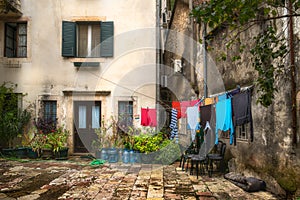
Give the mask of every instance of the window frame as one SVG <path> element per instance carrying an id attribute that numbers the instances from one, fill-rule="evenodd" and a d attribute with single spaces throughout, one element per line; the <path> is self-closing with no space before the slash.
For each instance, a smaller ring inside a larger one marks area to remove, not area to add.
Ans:
<path id="1" fill-rule="evenodd" d="M 64 57 L 81 58 L 94 58 L 113 57 L 114 47 L 114 22 L 112 21 L 62 21 L 62 56 Z M 78 33 L 79 35 L 79 30 L 78 26 L 81 24 L 96 24 L 99 23 L 100 25 L 100 39 L 99 44 L 95 45 L 98 46 L 100 43 L 100 50 L 99 55 L 95 56 L 79 56 L 79 52 L 78 54 L 79 48 L 79 39 Z"/>
<path id="2" fill-rule="evenodd" d="M 236 139 L 240 141 L 248 141 L 250 138 L 250 123 L 248 123 L 238 126 L 236 126 Z"/>
<path id="3" fill-rule="evenodd" d="M 132 127 L 133 125 L 133 101 L 119 100 L 118 103 L 118 123 L 121 128 L 125 128 Z M 121 113 L 120 104 L 121 103 L 125 103 L 126 111 Z M 125 116 L 127 120 L 125 120 L 126 122 L 124 125 L 123 120 L 124 116 Z"/>
<path id="4" fill-rule="evenodd" d="M 56 124 L 57 122 L 57 101 L 55 100 L 43 100 L 43 120 L 47 122 L 54 123 Z M 47 110 L 46 110 L 47 108 L 46 107 L 48 103 L 50 107 L 50 112 L 51 113 L 47 114 Z M 53 110 L 54 109 L 56 110 Z"/>
<path id="5" fill-rule="evenodd" d="M 21 22 L 5 22 L 4 27 L 5 25 L 4 46 L 4 57 L 11 58 L 27 58 L 28 56 L 28 23 L 27 21 L 23 21 Z M 11 52 L 12 56 L 10 55 L 9 54 L 7 49 L 9 48 L 8 41 L 7 41 L 10 36 L 11 41 L 12 39 L 13 47 L 11 48 L 12 54 Z M 25 25 L 26 31 L 26 35 L 25 33 L 23 34 L 20 33 L 20 25 Z M 25 45 L 21 45 L 19 40 L 19 36 L 21 36 L 25 37 Z M 20 49 L 21 47 L 25 48 L 25 56 L 19 55 Z M 13 36 L 8 35 L 8 28 L 10 28 L 13 32 Z"/>

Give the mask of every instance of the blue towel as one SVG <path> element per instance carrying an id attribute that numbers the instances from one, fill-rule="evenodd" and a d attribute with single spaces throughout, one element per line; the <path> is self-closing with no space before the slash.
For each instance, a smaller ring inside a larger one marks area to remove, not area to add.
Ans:
<path id="1" fill-rule="evenodd" d="M 218 96 L 218 101 L 222 101 L 227 99 L 227 94 L 225 93 L 223 94 Z"/>
<path id="2" fill-rule="evenodd" d="M 234 131 L 233 123 L 232 118 L 232 114 L 231 99 L 225 99 L 227 100 L 219 101 L 217 102 L 216 107 L 216 137 L 215 144 L 218 144 L 218 130 L 227 131 L 230 129 L 230 144 L 232 144 L 234 139 L 233 137 Z"/>

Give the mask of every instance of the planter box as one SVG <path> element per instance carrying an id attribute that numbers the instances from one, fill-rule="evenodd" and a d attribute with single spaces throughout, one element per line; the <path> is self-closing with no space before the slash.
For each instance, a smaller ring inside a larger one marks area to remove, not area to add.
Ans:
<path id="1" fill-rule="evenodd" d="M 28 148 L 26 147 L 19 147 L 14 150 L 15 152 L 15 156 L 18 158 L 22 158 L 20 159 L 27 158 Z"/>
<path id="2" fill-rule="evenodd" d="M 54 158 L 54 154 L 52 149 L 42 149 L 41 154 L 41 158 L 44 159 L 53 159 Z"/>
<path id="3" fill-rule="evenodd" d="M 143 153 L 142 155 L 141 153 L 141 162 L 145 164 L 151 164 L 153 161 L 153 156 L 150 152 L 150 154 Z"/>
<path id="4" fill-rule="evenodd" d="M 31 159 L 37 159 L 38 157 L 38 153 L 32 150 L 32 148 L 28 148 L 27 157 Z"/>
<path id="5" fill-rule="evenodd" d="M 6 149 L 2 149 L 2 151 L 1 151 L 4 157 L 15 157 L 15 150 L 12 148 L 4 148 Z"/>
<path id="6" fill-rule="evenodd" d="M 54 152 L 54 156 L 56 160 L 64 160 L 68 159 L 68 149 L 70 148 L 65 147 L 67 148 L 63 148 L 58 151 L 59 152 Z"/>

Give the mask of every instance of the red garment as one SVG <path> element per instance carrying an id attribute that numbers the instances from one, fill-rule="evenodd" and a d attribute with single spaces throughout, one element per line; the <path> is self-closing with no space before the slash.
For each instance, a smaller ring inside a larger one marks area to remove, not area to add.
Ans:
<path id="1" fill-rule="evenodd" d="M 180 102 L 178 101 L 173 101 L 172 104 L 172 108 L 176 109 L 177 111 L 177 119 L 181 118 L 181 109 Z"/>
<path id="2" fill-rule="evenodd" d="M 152 127 L 156 127 L 157 123 L 156 109 L 149 109 L 148 111 L 148 115 L 150 123 L 149 125 Z"/>
<path id="3" fill-rule="evenodd" d="M 141 125 L 146 126 L 148 126 L 149 125 L 148 112 L 147 108 L 141 108 Z"/>
<path id="4" fill-rule="evenodd" d="M 198 100 L 193 100 L 191 101 L 184 101 L 180 102 L 181 110 L 181 116 L 182 118 L 186 118 L 187 117 L 186 110 L 188 107 L 192 107 L 198 103 Z"/>
<path id="5" fill-rule="evenodd" d="M 141 109 L 141 125 L 143 126 L 147 126 L 156 127 L 157 123 L 156 116 L 156 109 L 142 108 Z"/>

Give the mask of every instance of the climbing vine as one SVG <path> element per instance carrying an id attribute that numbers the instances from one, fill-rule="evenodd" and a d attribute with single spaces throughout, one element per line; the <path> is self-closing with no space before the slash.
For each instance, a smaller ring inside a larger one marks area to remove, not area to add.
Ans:
<path id="1" fill-rule="evenodd" d="M 233 1 L 229 0 L 210 0 L 208 1 L 200 1 L 192 11 L 191 15 L 195 18 L 197 22 L 207 24 L 212 30 L 216 30 L 218 28 L 227 28 L 230 32 L 223 38 L 224 45 L 229 49 L 235 44 L 241 47 L 238 52 L 240 53 L 232 56 L 231 61 L 236 61 L 242 58 L 240 54 L 245 50 L 239 35 L 256 25 L 261 25 L 276 19 L 282 19 L 300 15 L 297 11 L 299 11 L 300 4 L 300 0 L 290 0 L 293 10 L 291 15 L 284 13 L 282 9 L 287 9 L 287 1 L 283 0 L 237 0 Z M 252 64 L 258 73 L 258 76 L 255 82 L 259 90 L 259 99 L 256 101 L 266 107 L 270 105 L 274 98 L 274 93 L 277 91 L 275 83 L 276 78 L 280 78 L 284 74 L 284 69 L 283 60 L 288 52 L 285 44 L 289 41 L 284 36 L 284 31 L 287 27 L 283 27 L 280 31 L 276 30 L 274 23 L 268 23 L 270 24 L 254 37 L 250 38 L 248 42 L 252 40 L 254 44 L 250 52 L 252 56 Z M 220 60 L 226 60 L 228 56 L 227 54 L 221 51 Z"/>
<path id="2" fill-rule="evenodd" d="M 259 36 L 254 37 L 255 41 L 255 45 L 250 52 L 253 56 L 253 65 L 255 69 L 258 73 L 257 84 L 258 88 L 258 92 L 260 95 L 257 101 L 266 107 L 271 104 L 274 97 L 274 92 L 277 90 L 274 84 L 275 82 L 275 78 L 284 75 L 284 58 L 287 53 L 287 47 L 285 44 L 285 38 L 277 36 L 273 26 L 269 26 L 261 33 L 257 35 Z"/>

